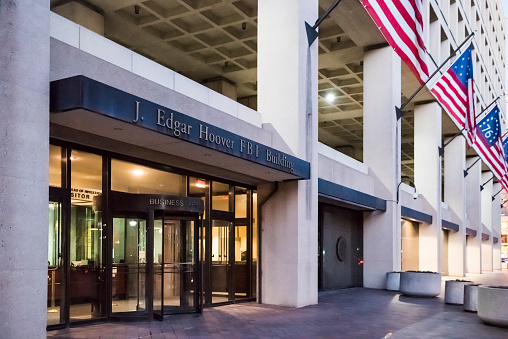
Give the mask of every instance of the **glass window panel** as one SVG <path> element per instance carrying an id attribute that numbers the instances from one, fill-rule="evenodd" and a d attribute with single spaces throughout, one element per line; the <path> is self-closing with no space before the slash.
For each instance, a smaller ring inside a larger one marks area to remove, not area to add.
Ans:
<path id="1" fill-rule="evenodd" d="M 48 289 L 47 312 L 47 325 L 53 325 L 65 322 L 62 310 L 64 309 L 63 304 L 63 269 L 61 265 L 61 203 L 49 201 L 48 248 Z"/>
<path id="2" fill-rule="evenodd" d="M 225 211 L 231 211 L 230 196 L 230 185 L 218 182 L 212 182 L 212 209 L 216 210 Z"/>
<path id="3" fill-rule="evenodd" d="M 62 148 L 54 145 L 50 145 L 49 148 L 49 186 L 54 187 L 61 187 L 61 183 L 62 173 L 61 174 L 62 166 Z"/>
<path id="4" fill-rule="evenodd" d="M 189 177 L 189 189 L 188 196 L 191 197 L 197 197 L 201 198 L 205 206 L 203 219 L 206 219 L 207 204 L 206 199 L 206 195 L 209 188 L 210 182 L 207 180 L 200 178 L 193 177 Z"/>
<path id="5" fill-rule="evenodd" d="M 145 219 L 131 218 L 113 218 L 113 240 L 114 244 L 112 256 L 113 256 L 112 275 L 112 312 L 142 312 L 146 310 L 146 236 L 147 224 Z"/>
<path id="6" fill-rule="evenodd" d="M 247 194 L 247 189 L 245 188 L 239 187 L 235 187 L 235 218 L 246 218 L 247 216 L 247 201 L 248 203 Z"/>
<path id="7" fill-rule="evenodd" d="M 252 255 L 252 265 L 251 280 L 252 290 L 251 288 L 252 297 L 256 298 L 257 282 L 257 275 L 258 253 L 258 242 L 257 244 L 258 236 L 258 229 L 257 216 L 258 218 L 257 209 L 257 193 L 258 192 L 254 191 L 252 197 L 252 240 L 251 249 Z"/>
<path id="8" fill-rule="evenodd" d="M 111 182 L 111 186 L 112 190 L 121 192 L 145 194 L 153 194 L 186 195 L 186 176 L 175 174 L 136 164 L 113 159 L 111 166 L 112 171 Z"/>
<path id="9" fill-rule="evenodd" d="M 93 198 L 102 194 L 102 156 L 80 151 L 71 150 L 71 206 L 70 229 L 70 259 L 71 267 L 69 281 L 70 321 L 79 321 L 104 316 L 104 305 L 102 305 L 105 278 L 104 276 L 102 252 L 102 212 L 93 209 Z"/>

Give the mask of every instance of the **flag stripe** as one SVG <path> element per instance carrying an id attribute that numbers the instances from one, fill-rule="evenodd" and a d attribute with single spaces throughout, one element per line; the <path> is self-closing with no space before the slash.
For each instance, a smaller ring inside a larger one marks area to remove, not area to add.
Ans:
<path id="1" fill-rule="evenodd" d="M 472 63 L 471 46 L 460 55 L 434 85 L 429 88 L 431 92 L 451 118 L 460 130 L 465 130 L 464 134 L 469 145 L 473 145 L 476 140 L 476 122 L 474 104 L 474 98 L 473 75 Z"/>
<path id="2" fill-rule="evenodd" d="M 426 63 L 426 49 L 422 39 L 423 29 L 423 22 L 421 14 L 421 0 L 388 0 L 384 1 L 368 0 L 361 0 L 362 4 L 378 27 L 385 38 L 401 59 L 411 70 L 415 75 L 422 86 L 428 78 L 428 69 Z"/>

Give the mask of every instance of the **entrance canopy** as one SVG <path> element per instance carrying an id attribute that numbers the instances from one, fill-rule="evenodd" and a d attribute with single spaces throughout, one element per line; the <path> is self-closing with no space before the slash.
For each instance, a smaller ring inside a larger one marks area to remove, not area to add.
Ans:
<path id="1" fill-rule="evenodd" d="M 207 164 L 267 181 L 299 180 L 310 178 L 310 163 L 232 132 L 220 128 L 173 110 L 83 76 L 76 76 L 51 82 L 50 108 L 51 112 L 51 123 L 73 129 L 179 157 L 185 159 Z"/>

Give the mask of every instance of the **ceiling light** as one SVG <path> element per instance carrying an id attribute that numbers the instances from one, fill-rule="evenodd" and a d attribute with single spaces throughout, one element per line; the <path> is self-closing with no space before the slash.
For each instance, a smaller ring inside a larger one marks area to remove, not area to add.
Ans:
<path id="1" fill-rule="evenodd" d="M 333 103 L 335 101 L 336 97 L 334 93 L 329 93 L 325 96 L 325 100 L 329 103 Z"/>
<path id="2" fill-rule="evenodd" d="M 129 225 L 133 227 L 137 225 L 137 221 L 133 220 L 130 220 L 129 223 Z"/>
<path id="3" fill-rule="evenodd" d="M 195 186 L 199 188 L 205 188 L 206 186 L 206 181 L 203 179 L 197 179 Z"/>
<path id="4" fill-rule="evenodd" d="M 70 156 L 70 160 L 76 160 L 77 158 L 73 156 Z"/>
<path id="5" fill-rule="evenodd" d="M 133 172 L 134 175 L 139 176 L 143 175 L 143 171 L 140 169 L 135 169 Z"/>

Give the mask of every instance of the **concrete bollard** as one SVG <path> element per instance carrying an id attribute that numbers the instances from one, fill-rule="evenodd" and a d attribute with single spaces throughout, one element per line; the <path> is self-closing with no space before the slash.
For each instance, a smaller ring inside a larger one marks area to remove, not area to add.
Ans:
<path id="1" fill-rule="evenodd" d="M 387 272 L 386 275 L 386 290 L 393 291 L 399 291 L 400 287 L 400 272 Z"/>
<path id="2" fill-rule="evenodd" d="M 445 296 L 444 301 L 448 304 L 463 305 L 464 301 L 464 286 L 474 284 L 472 281 L 462 280 L 450 280 L 445 282 Z"/>
<path id="3" fill-rule="evenodd" d="M 472 284 L 470 285 L 465 285 L 464 288 L 464 300 L 463 307 L 464 311 L 475 312 L 477 312 L 478 296 L 478 288 L 479 284 Z"/>

